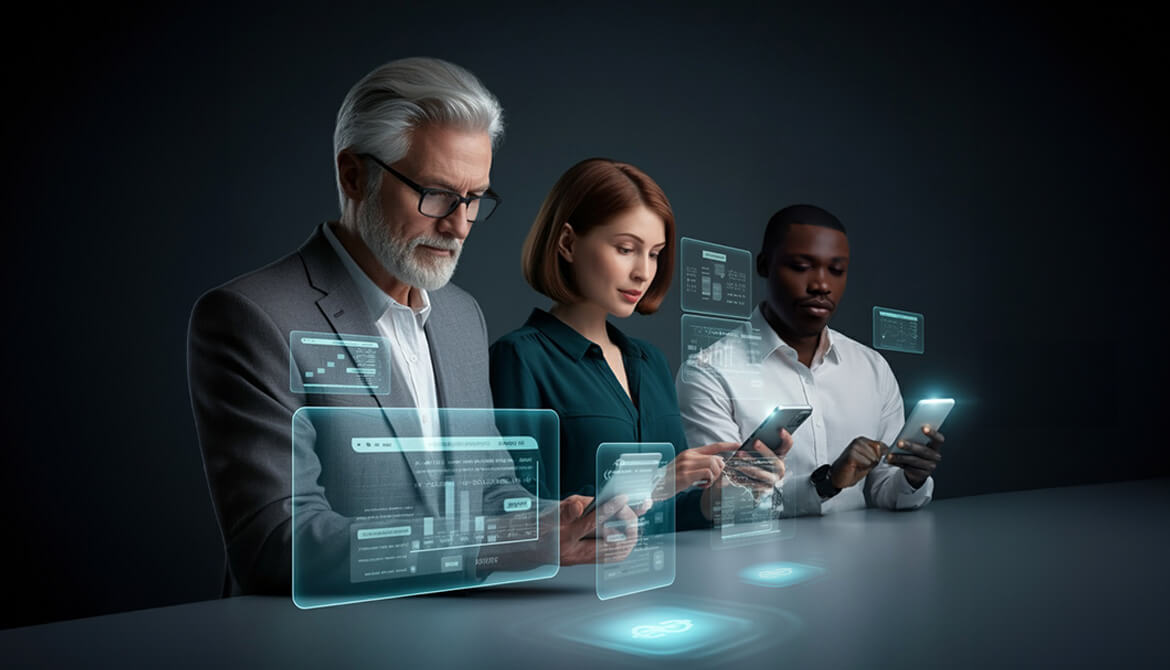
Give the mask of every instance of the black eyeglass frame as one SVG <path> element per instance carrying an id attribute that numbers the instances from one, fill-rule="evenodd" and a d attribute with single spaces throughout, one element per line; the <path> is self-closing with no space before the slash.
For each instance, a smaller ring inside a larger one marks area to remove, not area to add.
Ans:
<path id="1" fill-rule="evenodd" d="M 463 196 L 449 189 L 423 187 L 391 167 L 374 155 L 367 153 L 358 154 L 362 158 L 368 158 L 376 163 L 383 169 L 411 188 L 419 194 L 418 211 L 422 215 L 438 219 L 446 218 L 462 204 L 468 205 L 477 200 L 488 200 L 494 202 L 493 207 L 485 217 L 466 220 L 470 223 L 488 220 L 495 212 L 503 201 L 501 196 L 489 188 L 483 194 Z M 428 214 L 422 210 L 423 201 L 427 195 L 438 193 L 450 196 L 454 199 L 451 207 L 442 215 Z"/>

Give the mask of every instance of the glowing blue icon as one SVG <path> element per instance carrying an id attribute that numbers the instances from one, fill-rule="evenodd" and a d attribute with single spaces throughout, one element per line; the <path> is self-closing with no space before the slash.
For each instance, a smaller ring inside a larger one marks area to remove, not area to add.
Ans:
<path id="1" fill-rule="evenodd" d="M 739 615 L 741 607 L 702 603 L 699 608 L 687 606 L 663 605 L 650 607 L 634 606 L 566 620 L 554 629 L 557 635 L 570 640 L 610 650 L 642 656 L 655 657 L 681 656 L 695 658 L 711 655 L 735 647 L 749 644 L 764 637 L 766 631 L 775 632 Z"/>
<path id="2" fill-rule="evenodd" d="M 663 637 L 667 635 L 682 633 L 691 630 L 694 626 L 692 619 L 674 619 L 659 622 L 658 624 L 643 625 L 635 626 L 631 632 L 633 638 L 653 639 Z"/>
<path id="3" fill-rule="evenodd" d="M 801 583 L 820 576 L 826 571 L 822 568 L 815 566 L 789 562 L 780 562 L 752 565 L 740 571 L 739 576 L 746 583 L 774 588 L 785 587 Z"/>
<path id="4" fill-rule="evenodd" d="M 774 579 L 788 576 L 793 574 L 794 570 L 790 567 L 782 567 L 780 568 L 766 569 L 759 571 L 758 576 L 764 579 Z"/>

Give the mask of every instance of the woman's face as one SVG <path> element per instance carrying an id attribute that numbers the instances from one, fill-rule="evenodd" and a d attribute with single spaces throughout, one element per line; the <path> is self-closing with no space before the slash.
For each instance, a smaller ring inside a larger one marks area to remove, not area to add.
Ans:
<path id="1" fill-rule="evenodd" d="M 567 228 L 561 240 L 561 255 L 571 262 L 577 290 L 585 302 L 591 303 L 618 317 L 629 316 L 650 286 L 658 271 L 658 255 L 666 245 L 664 221 L 644 205 L 621 213 L 602 225 L 594 227 L 584 235 L 577 235 Z"/>

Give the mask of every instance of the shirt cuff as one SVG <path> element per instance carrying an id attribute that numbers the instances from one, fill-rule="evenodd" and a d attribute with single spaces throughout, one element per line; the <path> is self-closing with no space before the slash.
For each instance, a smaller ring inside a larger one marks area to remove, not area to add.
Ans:
<path id="1" fill-rule="evenodd" d="M 810 478 L 811 473 L 787 473 L 779 486 L 783 504 L 782 516 L 787 517 L 822 514 L 822 500 Z"/>
<path id="2" fill-rule="evenodd" d="M 894 509 L 915 509 L 923 506 L 932 499 L 934 484 L 932 477 L 928 478 L 917 490 L 906 480 L 905 471 L 899 468 L 898 479 L 898 488 Z"/>

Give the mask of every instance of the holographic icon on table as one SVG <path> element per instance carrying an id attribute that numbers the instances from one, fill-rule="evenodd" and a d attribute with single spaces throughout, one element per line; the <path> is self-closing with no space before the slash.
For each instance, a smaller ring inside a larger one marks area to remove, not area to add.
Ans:
<path id="1" fill-rule="evenodd" d="M 597 449 L 597 495 L 595 499 L 598 523 L 596 532 L 597 538 L 596 590 L 599 599 L 606 600 L 671 585 L 675 578 L 675 553 L 674 482 L 667 469 L 675 454 L 671 443 L 602 443 Z"/>
<path id="2" fill-rule="evenodd" d="M 644 600 L 634 599 L 608 604 L 604 609 L 586 614 L 557 613 L 548 615 L 547 630 L 554 636 L 605 650 L 652 658 L 699 659 L 754 650 L 764 647 L 776 649 L 801 629 L 801 621 L 788 612 L 746 604 L 695 598 L 664 592 L 654 595 L 657 605 L 647 605 Z"/>
<path id="3" fill-rule="evenodd" d="M 289 336 L 290 366 L 290 391 L 294 393 L 315 394 L 337 394 L 386 395 L 390 393 L 391 369 L 389 342 L 383 337 L 303 331 L 291 331 Z"/>
<path id="4" fill-rule="evenodd" d="M 553 577 L 559 569 L 558 481 L 549 481 L 548 473 L 558 473 L 559 421 L 554 411 L 527 410 L 305 407 L 293 416 L 293 486 L 292 595 L 297 607 L 308 608 Z"/>
<path id="5" fill-rule="evenodd" d="M 753 274 L 752 254 L 746 250 L 684 237 L 680 241 L 681 309 L 685 312 L 747 319 L 753 310 L 751 278 Z"/>
<path id="6" fill-rule="evenodd" d="M 822 576 L 826 571 L 821 567 L 798 563 L 788 562 L 776 562 L 748 566 L 739 572 L 740 580 L 746 583 L 772 588 L 778 588 L 792 586 Z"/>
<path id="7" fill-rule="evenodd" d="M 694 625 L 692 619 L 673 619 L 660 622 L 656 624 L 645 624 L 636 626 L 631 630 L 632 637 L 639 638 L 652 639 L 685 632 L 691 630 Z"/>
<path id="8" fill-rule="evenodd" d="M 776 579 L 786 577 L 792 575 L 795 570 L 791 567 L 780 567 L 761 570 L 757 573 L 760 578 L 767 579 Z"/>
<path id="9" fill-rule="evenodd" d="M 877 306 L 873 308 L 873 348 L 917 354 L 924 354 L 924 316 L 918 313 Z"/>

